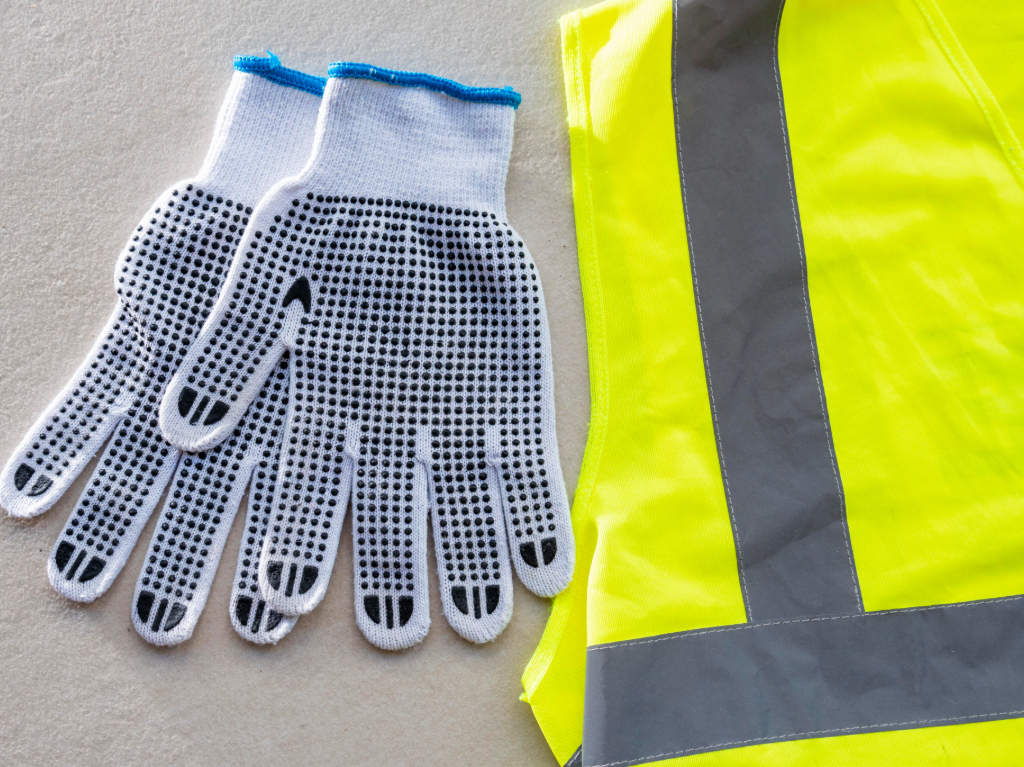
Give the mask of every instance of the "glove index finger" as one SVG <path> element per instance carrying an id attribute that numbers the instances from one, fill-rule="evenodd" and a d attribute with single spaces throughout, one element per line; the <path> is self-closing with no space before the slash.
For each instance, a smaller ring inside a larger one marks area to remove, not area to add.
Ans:
<path id="1" fill-rule="evenodd" d="M 297 330 L 312 307 L 308 276 L 320 223 L 320 205 L 299 202 L 299 181 L 283 180 L 256 208 L 245 233 L 219 298 L 201 332 L 188 351 L 161 403 L 160 426 L 168 442 L 188 451 L 205 451 L 221 443 L 231 434 L 286 350 L 293 347 Z"/>

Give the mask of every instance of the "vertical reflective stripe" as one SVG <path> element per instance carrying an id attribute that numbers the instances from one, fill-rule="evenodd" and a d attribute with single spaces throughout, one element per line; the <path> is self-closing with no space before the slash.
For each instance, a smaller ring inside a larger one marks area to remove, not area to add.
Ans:
<path id="1" fill-rule="evenodd" d="M 760 620 L 858 612 L 862 609 L 817 358 L 777 61 L 777 38 L 784 0 L 684 0 L 676 4 L 674 80 L 678 149 L 694 285 L 712 411 L 749 620 Z"/>

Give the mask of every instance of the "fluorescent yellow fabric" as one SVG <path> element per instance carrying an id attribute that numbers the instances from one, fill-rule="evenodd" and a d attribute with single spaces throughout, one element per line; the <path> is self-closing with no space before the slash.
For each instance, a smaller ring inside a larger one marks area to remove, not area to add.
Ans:
<path id="1" fill-rule="evenodd" d="M 744 620 L 735 553 L 711 420 L 687 250 L 678 170 L 675 161 L 674 115 L 670 87 L 671 13 L 668 3 L 606 4 L 580 20 L 580 47 L 593 46 L 586 75 L 581 81 L 584 97 L 574 118 L 574 167 L 593 212 L 583 224 L 592 226 L 583 255 L 587 277 L 585 300 L 589 319 L 599 317 L 590 348 L 598 382 L 594 397 L 604 429 L 588 447 L 587 465 L 579 493 L 579 517 L 597 527 L 596 553 L 586 581 L 588 603 L 598 599 L 599 610 L 588 610 L 587 641 L 593 644 Z M 673 594 L 671 601 L 641 595 Z"/>
<path id="2" fill-rule="evenodd" d="M 583 642 L 594 644 L 745 620 L 735 550 L 714 439 L 689 264 L 675 145 L 671 81 L 672 8 L 668 1 L 610 2 L 563 18 L 563 46 L 572 154 L 577 230 L 590 351 L 592 423 L 573 511 L 579 564 L 571 587 L 556 599 L 551 622 L 524 677 L 526 695 L 559 760 L 564 762 L 581 743 Z"/>
<path id="3" fill-rule="evenodd" d="M 781 25 L 779 61 L 806 253 L 811 307 L 857 568 L 868 611 L 1024 593 L 1024 391 L 1024 155 L 1017 137 L 1024 126 L 1024 4 L 988 0 L 788 0 Z M 616 0 L 565 17 L 562 37 L 578 237 L 590 352 L 592 422 L 574 513 L 579 557 L 575 581 L 555 602 L 551 622 L 523 679 L 528 699 L 560 763 L 581 744 L 585 646 L 745 621 L 734 546 L 715 445 L 694 301 L 675 146 L 672 94 L 672 6 L 669 0 Z M 1021 763 L 1024 721 L 1008 720 L 767 744 L 671 760 L 689 765 L 1008 765 Z"/>
<path id="4" fill-rule="evenodd" d="M 1014 719 L 1001 721 L 853 735 L 765 744 L 655 762 L 661 767 L 1013 767 L 1021 764 L 1021 754 L 1024 743 L 1024 720 Z"/>
<path id="5" fill-rule="evenodd" d="M 1007 140 L 1007 144 L 1018 166 L 1024 165 L 1019 143 L 1014 139 L 1021 137 L 1024 130 L 1024 78 L 1020 73 L 1021 50 L 1024 45 L 1024 30 L 1022 26 L 1023 9 L 1020 3 L 1001 0 L 976 0 L 972 2 L 952 2 L 940 0 L 937 12 L 934 1 L 923 6 L 935 20 L 937 27 L 942 28 L 943 17 L 950 30 L 943 35 L 951 49 L 961 48 L 963 57 L 969 60 L 975 71 L 973 81 L 990 92 L 990 99 L 986 105 L 986 111 L 993 105 L 1006 119 L 1016 138 Z"/>
<path id="6" fill-rule="evenodd" d="M 806 247 L 809 289 L 823 377 L 865 608 L 872 610 L 937 604 L 1017 594 L 1024 590 L 1024 349 L 1024 190 L 1012 131 L 933 0 L 839 4 L 822 0 L 787 2 L 780 42 L 780 65 Z M 1024 29 L 1024 7 L 1018 6 L 1016 30 Z M 942 0 L 942 6 L 966 8 L 968 4 Z"/>

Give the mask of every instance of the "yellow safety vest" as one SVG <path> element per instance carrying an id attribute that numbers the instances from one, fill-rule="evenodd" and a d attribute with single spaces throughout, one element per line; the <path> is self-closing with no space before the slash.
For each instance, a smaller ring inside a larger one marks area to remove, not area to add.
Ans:
<path id="1" fill-rule="evenodd" d="M 548 629 L 524 676 L 525 693 L 559 762 L 604 767 L 676 760 L 689 765 L 1015 765 L 1024 763 L 1024 154 L 1024 2 L 991 0 L 614 0 L 563 18 L 562 33 L 579 253 L 588 331 L 593 420 L 573 511 L 579 561 L 573 585 L 556 599 Z"/>

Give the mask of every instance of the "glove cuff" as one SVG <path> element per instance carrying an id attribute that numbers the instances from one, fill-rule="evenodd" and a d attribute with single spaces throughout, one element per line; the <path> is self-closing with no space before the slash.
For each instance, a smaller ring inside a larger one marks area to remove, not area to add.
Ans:
<path id="1" fill-rule="evenodd" d="M 521 96 L 510 88 L 474 88 L 429 75 L 388 70 L 362 64 L 341 63 L 330 65 L 312 158 L 303 175 L 312 186 L 342 187 L 352 196 L 382 197 L 461 208 L 483 208 L 505 219 L 504 187 L 512 144 L 514 113 Z"/>
<path id="2" fill-rule="evenodd" d="M 234 61 L 235 72 L 219 114 L 211 147 L 195 182 L 211 186 L 237 198 L 257 201 L 279 180 L 299 173 L 309 158 L 325 79 L 281 66 L 279 58 L 268 51 L 268 57 L 237 56 Z"/>

